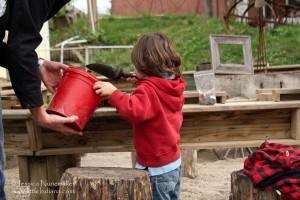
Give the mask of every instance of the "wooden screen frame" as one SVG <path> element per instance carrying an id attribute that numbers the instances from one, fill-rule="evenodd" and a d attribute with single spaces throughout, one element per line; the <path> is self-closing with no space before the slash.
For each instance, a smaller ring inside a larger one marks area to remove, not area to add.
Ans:
<path id="1" fill-rule="evenodd" d="M 212 66 L 216 74 L 254 74 L 252 55 L 251 40 L 250 36 L 230 35 L 210 35 L 209 41 L 210 39 L 211 54 Z M 220 55 L 219 44 L 227 44 L 242 45 L 243 51 L 244 64 L 222 64 L 220 59 Z"/>

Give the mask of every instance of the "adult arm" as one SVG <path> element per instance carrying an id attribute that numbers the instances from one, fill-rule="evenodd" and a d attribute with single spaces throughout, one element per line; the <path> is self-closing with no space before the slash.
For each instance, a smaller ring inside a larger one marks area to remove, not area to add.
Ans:
<path id="1" fill-rule="evenodd" d="M 23 108 L 32 108 L 39 107 L 43 105 L 41 90 L 41 82 L 39 76 L 38 59 L 35 50 L 42 40 L 42 38 L 39 33 L 46 18 L 48 10 L 47 1 L 43 0 L 36 1 L 26 0 L 10 0 L 10 13 L 9 34 L 7 44 L 7 67 L 9 72 L 12 85 L 20 101 Z"/>
<path id="2" fill-rule="evenodd" d="M 35 50 L 42 40 L 42 39 L 39 33 L 43 24 L 48 18 L 50 12 L 52 11 L 54 0 L 40 0 L 36 1 L 28 0 L 12 0 L 10 6 L 11 14 L 9 26 L 9 35 L 7 45 L 7 66 L 13 87 L 21 103 L 22 107 L 29 108 L 38 124 L 44 127 L 49 128 L 68 134 L 80 134 L 79 132 L 75 131 L 64 125 L 66 123 L 71 123 L 77 120 L 75 116 L 67 118 L 47 114 L 44 108 L 42 107 L 43 103 L 41 91 L 41 81 L 39 76 L 40 70 L 38 66 L 38 59 Z"/>

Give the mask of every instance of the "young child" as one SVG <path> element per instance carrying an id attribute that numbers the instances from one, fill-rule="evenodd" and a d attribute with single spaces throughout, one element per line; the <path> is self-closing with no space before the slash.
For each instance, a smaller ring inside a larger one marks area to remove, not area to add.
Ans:
<path id="1" fill-rule="evenodd" d="M 132 51 L 131 58 L 135 67 L 134 71 L 138 79 L 136 83 L 138 88 L 130 95 L 124 94 L 110 83 L 98 81 L 94 86 L 96 93 L 102 96 L 108 96 L 110 104 L 116 108 L 122 117 L 128 120 L 133 125 L 133 132 L 134 144 L 136 151 L 136 168 L 147 170 L 150 176 L 154 200 L 178 200 L 180 195 L 181 157 L 179 144 L 180 142 L 180 129 L 183 121 L 182 108 L 184 101 L 183 91 L 186 85 L 185 81 L 181 77 L 181 59 L 171 41 L 163 33 L 149 33 L 142 36 L 135 45 Z"/>

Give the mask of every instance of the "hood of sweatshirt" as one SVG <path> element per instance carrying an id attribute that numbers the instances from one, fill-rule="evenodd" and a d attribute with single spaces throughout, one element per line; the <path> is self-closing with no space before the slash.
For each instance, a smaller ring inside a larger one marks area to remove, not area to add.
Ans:
<path id="1" fill-rule="evenodd" d="M 186 82 L 181 78 L 179 77 L 173 80 L 170 80 L 158 77 L 146 77 L 148 78 L 140 79 L 137 83 L 137 85 L 143 84 L 146 87 L 152 88 L 159 99 L 161 103 L 162 103 L 171 110 L 173 111 L 177 111 L 181 110 L 184 103 L 184 97 L 183 92 L 186 86 Z"/>

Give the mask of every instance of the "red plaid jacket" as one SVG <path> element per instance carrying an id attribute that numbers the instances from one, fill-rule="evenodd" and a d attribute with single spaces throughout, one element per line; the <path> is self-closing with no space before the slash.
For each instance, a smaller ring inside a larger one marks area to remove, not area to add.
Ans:
<path id="1" fill-rule="evenodd" d="M 282 199 L 289 200 L 300 200 L 300 150 L 293 146 L 271 143 L 264 143 L 257 151 L 252 154 L 248 156 L 244 163 L 244 173 L 248 175 L 251 179 L 257 189 L 268 190 L 274 189 L 275 190 L 279 190 L 282 195 Z"/>

